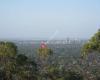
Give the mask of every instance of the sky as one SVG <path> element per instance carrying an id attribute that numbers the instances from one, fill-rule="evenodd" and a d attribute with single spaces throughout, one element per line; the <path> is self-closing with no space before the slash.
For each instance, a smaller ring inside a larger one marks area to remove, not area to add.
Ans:
<path id="1" fill-rule="evenodd" d="M 60 39 L 69 37 L 70 38 L 76 38 L 89 39 L 100 27 L 100 0 L 0 0 L 0 39 L 55 39 L 60 38 Z"/>

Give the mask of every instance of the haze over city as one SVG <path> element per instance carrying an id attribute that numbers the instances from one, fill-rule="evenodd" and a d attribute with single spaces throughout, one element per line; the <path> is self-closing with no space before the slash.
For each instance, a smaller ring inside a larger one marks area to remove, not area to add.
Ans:
<path id="1" fill-rule="evenodd" d="M 74 38 L 78 38 L 87 39 L 91 37 L 100 27 L 100 0 L 1 0 L 0 3 L 0 38 L 3 39 L 38 39 L 61 38 L 65 38 L 69 37 Z"/>

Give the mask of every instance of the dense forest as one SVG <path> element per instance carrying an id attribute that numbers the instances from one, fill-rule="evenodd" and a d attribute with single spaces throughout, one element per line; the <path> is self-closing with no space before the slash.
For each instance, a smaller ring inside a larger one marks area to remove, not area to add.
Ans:
<path id="1" fill-rule="evenodd" d="M 52 43 L 45 44 L 45 41 L 41 43 L 41 41 L 37 41 L 37 43 L 34 43 L 34 41 L 27 41 L 29 42 L 23 41 L 0 41 L 0 80 L 100 80 L 100 41 L 100 30 L 98 30 L 98 32 L 89 40 L 80 41 L 78 42 L 74 40 L 70 42 L 67 40 L 68 43 L 58 43 L 57 41 Z"/>

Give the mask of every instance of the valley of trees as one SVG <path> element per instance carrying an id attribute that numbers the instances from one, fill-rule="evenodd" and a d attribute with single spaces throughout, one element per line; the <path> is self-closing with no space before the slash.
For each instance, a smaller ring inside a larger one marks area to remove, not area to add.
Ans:
<path id="1" fill-rule="evenodd" d="M 70 44 L 60 44 L 58 45 L 54 44 L 50 44 L 46 45 L 44 43 L 42 47 L 37 45 L 36 46 L 38 47 L 34 47 L 30 44 L 31 45 L 27 44 L 24 45 L 13 42 L 5 41 L 0 41 L 0 80 L 100 80 L 100 30 L 98 30 L 96 34 L 89 40 L 83 44 L 79 43 L 75 44 L 76 43 Z"/>

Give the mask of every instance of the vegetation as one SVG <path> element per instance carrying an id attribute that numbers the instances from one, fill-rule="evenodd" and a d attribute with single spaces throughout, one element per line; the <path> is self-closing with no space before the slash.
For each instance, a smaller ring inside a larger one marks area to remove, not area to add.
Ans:
<path id="1" fill-rule="evenodd" d="M 100 53 L 100 28 L 97 33 L 95 33 L 93 37 L 83 46 L 83 51 L 82 49 L 83 53 L 83 56 L 86 56 L 90 53 L 94 52 L 97 53 L 95 52 Z"/>
<path id="2" fill-rule="evenodd" d="M 14 57 L 17 53 L 17 48 L 13 43 L 9 42 L 0 42 L 0 56 L 5 57 Z"/>
<path id="3" fill-rule="evenodd" d="M 98 30 L 98 32 L 87 42 L 83 45 L 83 44 L 79 43 L 66 44 L 62 45 L 63 44 L 57 45 L 56 44 L 54 45 L 50 44 L 45 46 L 46 47 L 41 47 L 37 46 L 37 48 L 30 47 L 27 43 L 26 45 L 28 46 L 20 46 L 17 44 L 10 42 L 0 42 L 0 80 L 99 80 L 100 78 L 100 60 L 99 56 L 100 50 L 100 30 Z M 79 54 L 78 56 L 75 54 L 73 53 L 80 53 L 81 49 L 82 49 L 82 58 Z M 34 54 L 36 54 L 33 56 L 28 56 L 29 53 Z M 71 54 L 69 57 L 68 54 Z M 84 46 L 82 48 L 82 45 Z M 33 48 L 34 52 L 32 50 Z M 18 52 L 22 51 L 21 52 L 21 53 Z M 28 52 L 27 53 L 27 54 L 24 53 Z M 95 60 L 95 65 L 94 63 Z M 91 60 L 92 58 L 92 62 Z M 84 57 L 86 58 L 83 58 Z"/>
<path id="4" fill-rule="evenodd" d="M 19 54 L 17 54 L 17 48 L 14 43 L 8 42 L 0 42 L 0 80 L 31 80 L 35 79 L 36 80 L 37 68 L 36 70 L 37 66 L 36 68 L 36 63 L 34 61 L 28 60 L 28 59 L 25 55 Z"/>

